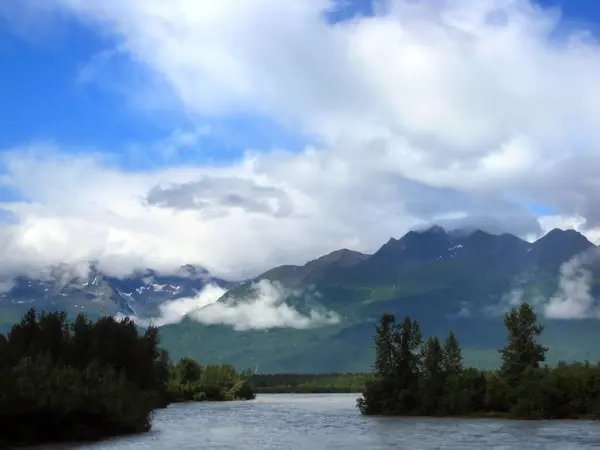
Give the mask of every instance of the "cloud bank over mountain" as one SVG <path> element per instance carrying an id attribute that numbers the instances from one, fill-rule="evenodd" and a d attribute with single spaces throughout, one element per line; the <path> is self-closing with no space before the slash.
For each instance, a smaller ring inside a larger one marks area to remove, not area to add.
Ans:
<path id="1" fill-rule="evenodd" d="M 336 312 L 311 308 L 305 313 L 286 303 L 286 299 L 291 296 L 298 296 L 302 294 L 283 287 L 280 283 L 263 279 L 256 282 L 250 287 L 247 295 L 234 301 L 218 301 L 227 290 L 212 284 L 208 285 L 194 297 L 176 299 L 159 305 L 160 315 L 152 320 L 133 318 L 141 325 L 153 324 L 157 326 L 178 323 L 186 317 L 201 323 L 209 325 L 227 325 L 238 331 L 253 330 L 266 330 L 276 328 L 286 328 L 305 329 L 339 323 L 340 317 Z"/>
<path id="2" fill-rule="evenodd" d="M 438 2 L 399 0 L 380 2 L 375 15 L 331 24 L 324 13 L 337 5 L 328 0 L 257 1 L 135 0 L 127 1 L 33 0 L 4 2 L 0 10 L 11 29 L 27 34 L 24 24 L 30 17 L 72 21 L 105 39 L 101 57 L 89 54 L 83 85 L 102 84 L 117 62 L 135 76 L 122 80 L 121 99 L 141 115 L 169 109 L 185 115 L 193 125 L 135 154 L 176 154 L 184 147 L 198 156 L 153 169 L 124 167 L 114 160 L 114 149 L 96 147 L 94 143 L 26 142 L 3 151 L 1 184 L 17 196 L 1 205 L 5 214 L 0 231 L 0 278 L 38 271 L 51 264 L 97 260 L 101 270 L 118 276 L 146 266 L 168 272 L 187 262 L 206 267 L 212 274 L 231 279 L 245 278 L 282 263 L 300 263 L 342 247 L 370 252 L 387 239 L 428 223 L 463 226 L 475 223 L 532 238 L 556 226 L 579 228 L 595 241 L 599 237 L 600 133 L 600 44 L 586 29 L 567 29 L 557 11 L 542 8 L 526 0 L 446 0 Z M 203 159 L 202 137 L 214 130 L 202 127 L 211 120 L 241 117 L 267 121 L 306 141 L 302 149 L 247 148 L 240 157 L 215 160 Z M 212 320 L 228 323 L 229 309 L 213 310 Z M 542 205 L 553 212 L 538 213 L 531 205 Z"/>

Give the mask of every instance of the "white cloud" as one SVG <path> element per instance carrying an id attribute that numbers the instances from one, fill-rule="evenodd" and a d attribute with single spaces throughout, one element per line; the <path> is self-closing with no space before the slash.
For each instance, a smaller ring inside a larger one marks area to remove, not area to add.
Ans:
<path id="1" fill-rule="evenodd" d="M 598 261 L 600 254 L 596 248 L 592 250 L 576 256 L 561 266 L 558 291 L 554 294 L 544 306 L 544 313 L 546 317 L 558 319 L 571 319 L 600 318 L 600 306 L 597 300 L 591 294 L 592 273 L 589 265 Z"/>
<path id="2" fill-rule="evenodd" d="M 266 330 L 274 328 L 289 328 L 304 329 L 338 323 L 340 319 L 338 314 L 332 311 L 321 310 L 313 308 L 304 313 L 285 302 L 290 296 L 301 298 L 309 293 L 294 292 L 285 288 L 279 283 L 263 279 L 250 286 L 248 293 L 245 297 L 223 302 L 216 302 L 227 291 L 217 285 L 209 284 L 194 297 L 177 299 L 160 305 L 160 315 L 152 319 L 146 319 L 134 318 L 139 324 L 144 325 L 152 324 L 158 326 L 180 322 L 185 316 L 204 324 L 219 324 L 231 326 L 236 330 Z"/>
<path id="3" fill-rule="evenodd" d="M 558 280 L 558 288 L 552 296 L 548 297 L 537 294 L 526 293 L 523 285 L 530 281 L 525 277 L 515 280 L 515 286 L 503 296 L 499 303 L 486 308 L 484 312 L 494 315 L 502 315 L 526 301 L 536 307 L 544 317 L 551 319 L 581 319 L 600 318 L 600 302 L 592 295 L 593 270 L 598 268 L 598 263 L 600 259 L 600 253 L 599 248 L 593 247 L 588 250 L 573 257 L 561 265 Z"/>
<path id="4" fill-rule="evenodd" d="M 284 302 L 293 293 L 278 283 L 263 279 L 251 286 L 250 293 L 246 298 L 238 299 L 234 302 L 216 302 L 189 312 L 191 318 L 205 324 L 223 324 L 232 326 L 236 330 L 256 329 L 263 330 L 274 328 L 289 328 L 304 329 L 338 323 L 340 319 L 334 311 L 319 311 L 312 308 L 306 315 Z"/>
<path id="5" fill-rule="evenodd" d="M 208 284 L 194 297 L 182 298 L 166 302 L 159 306 L 159 316 L 152 319 L 142 319 L 135 317 L 134 320 L 142 325 L 152 324 L 156 326 L 161 326 L 180 322 L 188 314 L 199 309 L 215 303 L 226 291 L 226 290 L 214 284 Z"/>
<path id="6" fill-rule="evenodd" d="M 115 274 L 150 266 L 167 272 L 184 263 L 201 264 L 217 275 L 232 278 L 251 276 L 276 264 L 302 262 L 343 246 L 368 251 L 415 226 L 434 221 L 506 224 L 508 230 L 524 236 L 536 236 L 552 222 L 571 223 L 595 238 L 600 220 L 597 191 L 600 184 L 600 89 L 600 45 L 580 32 L 558 39 L 559 16 L 523 0 L 447 0 L 437 3 L 394 0 L 381 15 L 330 25 L 321 13 L 332 4 L 326 0 L 262 1 L 135 0 L 50 0 L 26 2 L 32 14 L 50 11 L 68 14 L 117 43 L 106 54 L 114 51 L 131 59 L 131 70 L 144 70 L 149 84 L 126 89 L 142 108 L 176 97 L 180 111 L 198 119 L 243 114 L 266 117 L 296 132 L 315 136 L 320 145 L 295 153 L 282 150 L 245 154 L 241 160 L 219 165 L 200 165 L 125 173 L 102 155 L 59 156 L 75 149 L 37 144 L 12 149 L 5 157 L 5 184 L 20 191 L 29 202 L 3 205 L 20 221 L 0 230 L 0 247 L 10 258 L 0 265 L 0 276 L 53 264 L 93 259 Z M 189 132 L 177 129 L 171 139 L 148 151 L 171 154 L 180 146 L 193 146 L 206 131 L 200 127 Z M 554 207 L 560 216 L 537 218 L 523 206 L 527 201 Z M 86 76 L 87 83 L 104 67 L 99 63 Z M 148 202 L 148 195 L 162 193 L 161 201 Z"/>

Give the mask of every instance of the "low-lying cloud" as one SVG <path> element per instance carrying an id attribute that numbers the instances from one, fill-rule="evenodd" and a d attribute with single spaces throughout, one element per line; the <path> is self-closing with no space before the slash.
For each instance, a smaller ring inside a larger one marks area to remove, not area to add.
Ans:
<path id="1" fill-rule="evenodd" d="M 186 315 L 193 311 L 215 303 L 220 297 L 226 293 L 227 290 L 215 284 L 208 284 L 194 297 L 181 298 L 166 302 L 159 306 L 160 316 L 149 321 L 157 326 L 161 326 L 180 322 Z"/>
<path id="2" fill-rule="evenodd" d="M 600 305 L 592 294 L 592 276 L 591 265 L 600 260 L 600 253 L 596 247 L 588 251 L 576 256 L 562 265 L 560 270 L 559 287 L 557 291 L 544 306 L 544 313 L 546 317 L 557 319 L 575 319 L 600 318 Z"/>
<path id="3" fill-rule="evenodd" d="M 319 308 L 311 308 L 306 312 L 301 312 L 284 301 L 291 296 L 297 297 L 302 294 L 285 288 L 280 283 L 262 279 L 250 286 L 248 295 L 242 298 L 229 299 L 223 302 L 216 301 L 226 293 L 225 289 L 212 284 L 207 285 L 196 297 L 183 298 L 167 302 L 160 306 L 160 316 L 149 321 L 138 320 L 138 323 L 151 323 L 160 326 L 179 322 L 185 317 L 207 325 L 216 324 L 227 325 L 238 331 L 253 330 L 265 330 L 275 328 L 283 328 L 306 329 L 338 323 L 341 319 L 337 313 Z"/>
<path id="4" fill-rule="evenodd" d="M 512 289 L 505 293 L 497 304 L 486 308 L 484 312 L 493 315 L 502 315 L 525 301 L 537 308 L 544 317 L 550 319 L 600 319 L 600 303 L 594 296 L 592 291 L 593 273 L 593 268 L 600 260 L 600 250 L 597 246 L 587 251 L 576 255 L 561 265 L 558 277 L 558 287 L 555 293 L 548 298 L 539 293 L 528 292 L 527 285 L 532 281 L 524 277 L 520 277 L 515 283 Z"/>

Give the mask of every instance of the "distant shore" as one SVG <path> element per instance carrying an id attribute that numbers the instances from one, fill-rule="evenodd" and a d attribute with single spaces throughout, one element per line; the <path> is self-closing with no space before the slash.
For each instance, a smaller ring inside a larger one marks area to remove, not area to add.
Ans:
<path id="1" fill-rule="evenodd" d="M 370 377 L 370 374 L 362 373 L 331 373 L 329 374 L 255 374 L 250 377 L 249 381 L 253 389 L 257 393 L 294 393 L 303 394 L 318 393 L 322 394 L 331 393 L 362 393 L 364 389 L 366 380 Z"/>

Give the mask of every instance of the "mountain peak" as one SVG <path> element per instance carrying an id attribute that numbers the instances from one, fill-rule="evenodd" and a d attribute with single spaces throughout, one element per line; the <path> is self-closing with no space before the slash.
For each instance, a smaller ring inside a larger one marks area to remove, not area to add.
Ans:
<path id="1" fill-rule="evenodd" d="M 558 228 L 554 228 L 545 235 L 536 241 L 535 244 L 543 245 L 554 244 L 558 244 L 564 242 L 577 242 L 585 246 L 594 246 L 584 235 L 577 231 L 573 229 L 562 230 Z"/>
<path id="2" fill-rule="evenodd" d="M 177 275 L 188 278 L 193 279 L 204 279 L 210 277 L 210 275 L 207 270 L 201 267 L 197 267 L 190 264 L 186 264 L 181 266 L 177 272 Z"/>
<path id="3" fill-rule="evenodd" d="M 433 227 L 418 231 L 413 230 L 406 233 L 403 237 L 398 240 L 392 238 L 376 252 L 373 256 L 383 264 L 395 264 L 408 259 L 420 260 L 438 257 L 442 252 L 447 251 L 449 244 L 449 240 L 445 230 L 441 226 L 434 225 Z"/>
<path id="4" fill-rule="evenodd" d="M 555 228 L 533 243 L 534 255 L 540 265 L 553 268 L 553 270 L 557 270 L 560 265 L 574 256 L 595 246 L 583 235 L 575 230 L 563 230 Z"/>
<path id="5" fill-rule="evenodd" d="M 341 248 L 343 249 L 336 250 L 330 253 L 319 258 L 319 259 L 332 258 L 339 258 L 344 257 L 350 255 L 363 255 L 363 254 L 357 251 L 352 250 L 345 248 Z"/>
<path id="6" fill-rule="evenodd" d="M 343 266 L 355 264 L 369 257 L 368 255 L 355 251 L 344 248 L 339 250 L 334 251 L 306 264 L 308 265 L 317 261 L 321 263 L 334 264 L 341 266 Z"/>

